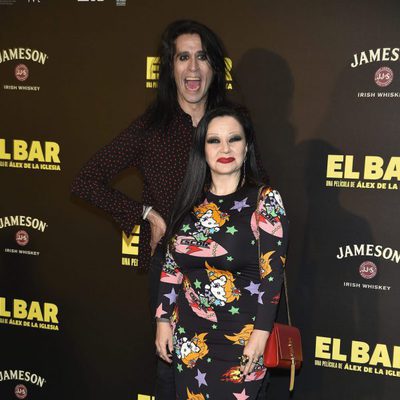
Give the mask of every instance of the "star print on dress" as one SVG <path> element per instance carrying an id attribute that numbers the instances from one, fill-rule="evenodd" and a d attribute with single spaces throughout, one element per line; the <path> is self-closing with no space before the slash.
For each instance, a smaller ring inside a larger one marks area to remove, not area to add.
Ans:
<path id="1" fill-rule="evenodd" d="M 176 302 L 177 294 L 178 293 L 176 293 L 174 288 L 172 288 L 170 293 L 166 294 L 163 295 L 169 299 L 169 303 L 170 305 Z"/>
<path id="2" fill-rule="evenodd" d="M 189 229 L 190 231 L 190 225 L 188 224 L 186 224 L 180 229 L 186 233 Z"/>
<path id="3" fill-rule="evenodd" d="M 227 227 L 226 230 L 226 232 L 231 234 L 233 235 L 237 232 L 239 231 L 234 227 L 236 226 L 230 226 L 232 227 Z"/>
<path id="4" fill-rule="evenodd" d="M 162 302 L 157 308 L 156 313 L 156 318 L 161 318 L 164 314 L 168 313 L 167 312 L 163 310 L 162 306 Z"/>
<path id="5" fill-rule="evenodd" d="M 238 210 L 236 211 L 241 212 L 243 208 L 246 208 L 251 206 L 247 204 L 246 204 L 248 197 L 247 197 L 240 201 L 234 201 L 234 206 L 229 210 Z"/>
<path id="6" fill-rule="evenodd" d="M 239 308 L 237 307 L 232 306 L 229 311 L 232 315 L 239 314 Z"/>
<path id="7" fill-rule="evenodd" d="M 197 370 L 197 376 L 196 374 L 195 378 L 198 382 L 199 388 L 203 385 L 208 386 L 208 385 L 205 378 L 206 377 L 206 373 L 202 373 L 198 368 Z"/>
<path id="8" fill-rule="evenodd" d="M 252 281 L 249 283 L 251 284 L 244 288 L 249 291 L 251 295 L 258 295 L 259 293 L 259 288 L 261 284 L 261 283 L 256 284 Z"/>
<path id="9" fill-rule="evenodd" d="M 245 400 L 249 398 L 250 397 L 246 395 L 246 390 L 244 389 L 243 388 L 242 392 L 238 393 L 233 393 L 233 394 L 237 400 Z"/>
<path id="10" fill-rule="evenodd" d="M 201 287 L 201 283 L 197 278 L 193 283 L 196 289 L 200 289 Z"/>
<path id="11" fill-rule="evenodd" d="M 281 214 L 277 213 L 283 237 L 278 237 L 273 230 L 279 225 L 271 210 L 269 215 L 265 208 L 269 199 L 261 198 L 259 212 L 271 229 L 271 233 L 259 228 L 259 240 L 255 239 L 251 223 L 259 191 L 257 187 L 243 187 L 236 193 L 224 196 L 217 196 L 207 192 L 204 201 L 183 219 L 181 226 L 170 247 L 174 261 L 169 263 L 168 273 L 183 274 L 181 284 L 161 281 L 158 305 L 162 303 L 161 312 L 168 312 L 162 316 L 170 318 L 173 329 L 173 364 L 177 377 L 175 381 L 177 398 L 183 400 L 219 400 L 225 399 L 256 400 L 266 371 L 261 358 L 254 365 L 253 372 L 244 377 L 240 372 L 239 357 L 248 343 L 254 329 L 271 331 L 273 325 L 283 277 L 283 265 L 287 246 L 287 219 Z M 213 242 L 220 246 L 213 252 Z M 217 252 L 223 246 L 225 254 Z M 170 304 L 176 295 L 176 303 Z M 223 217 L 229 215 L 229 221 Z M 182 230 L 187 225 L 189 229 Z"/>

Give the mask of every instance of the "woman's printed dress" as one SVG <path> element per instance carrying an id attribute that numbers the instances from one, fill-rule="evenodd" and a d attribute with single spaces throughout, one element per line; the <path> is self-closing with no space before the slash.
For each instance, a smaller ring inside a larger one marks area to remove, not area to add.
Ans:
<path id="1" fill-rule="evenodd" d="M 173 340 L 174 344 L 173 364 L 178 399 L 203 400 L 248 400 L 256 398 L 266 371 L 261 358 L 253 372 L 245 377 L 240 376 L 239 359 L 253 329 L 271 331 L 280 297 L 287 244 L 288 222 L 279 192 L 270 188 L 264 190 L 258 206 L 258 216 L 255 211 L 258 194 L 258 187 L 244 187 L 232 194 L 223 196 L 207 193 L 203 203 L 197 206 L 185 219 L 180 230 L 174 239 L 171 251 L 167 254 L 160 278 L 160 291 L 156 317 L 170 319 L 174 332 Z M 258 238 L 259 234 L 261 257 L 258 261 Z"/>

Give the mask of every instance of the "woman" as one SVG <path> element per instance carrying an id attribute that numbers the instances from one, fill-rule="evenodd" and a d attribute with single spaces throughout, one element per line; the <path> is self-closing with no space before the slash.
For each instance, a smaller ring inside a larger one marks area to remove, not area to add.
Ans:
<path id="1" fill-rule="evenodd" d="M 205 114 L 196 131 L 190 155 L 188 169 L 176 201 L 166 239 L 169 245 L 161 276 L 158 306 L 156 314 L 157 322 L 156 348 L 161 358 L 173 364 L 176 376 L 177 399 L 255 399 L 266 372 L 262 358 L 263 351 L 273 324 L 280 296 L 287 243 L 288 223 L 279 192 L 259 184 L 254 148 L 254 134 L 249 118 L 232 108 L 217 108 Z"/>

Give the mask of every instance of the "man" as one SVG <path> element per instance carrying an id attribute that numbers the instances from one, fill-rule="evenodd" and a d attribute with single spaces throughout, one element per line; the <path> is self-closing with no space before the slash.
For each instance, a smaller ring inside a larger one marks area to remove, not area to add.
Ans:
<path id="1" fill-rule="evenodd" d="M 163 34 L 159 51 L 160 62 L 159 79 L 156 99 L 145 112 L 109 144 L 96 153 L 82 169 L 73 183 L 71 192 L 109 213 L 126 234 L 130 235 L 135 225 L 140 225 L 139 266 L 145 269 L 149 267 L 151 308 L 154 316 L 162 259 L 162 252 L 157 246 L 164 234 L 173 202 L 184 176 L 193 132 L 206 110 L 226 103 L 225 76 L 225 52 L 221 41 L 208 27 L 194 21 L 184 20 L 174 22 L 167 27 Z M 109 181 L 123 170 L 133 166 L 138 168 L 143 176 L 143 203 L 135 201 L 110 186 Z M 168 365 L 159 359 L 157 369 L 156 400 L 175 400 L 173 373 Z"/>

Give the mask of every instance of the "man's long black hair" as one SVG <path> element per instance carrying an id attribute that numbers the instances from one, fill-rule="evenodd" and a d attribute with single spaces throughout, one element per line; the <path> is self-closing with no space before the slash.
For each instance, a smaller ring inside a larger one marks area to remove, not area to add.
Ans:
<path id="1" fill-rule="evenodd" d="M 149 122 L 151 126 L 158 128 L 166 128 L 172 120 L 178 106 L 177 91 L 173 70 L 174 64 L 174 57 L 176 48 L 175 43 L 178 36 L 185 34 L 197 34 L 200 36 L 203 49 L 206 53 L 208 60 L 213 71 L 213 78 L 208 91 L 206 110 L 212 109 L 226 102 L 226 91 L 225 87 L 226 83 L 226 68 L 225 59 L 226 53 L 223 44 L 216 34 L 203 24 L 192 20 L 179 20 L 170 24 L 165 30 L 162 36 L 158 54 L 160 61 L 158 87 L 156 99 L 148 108 Z"/>

